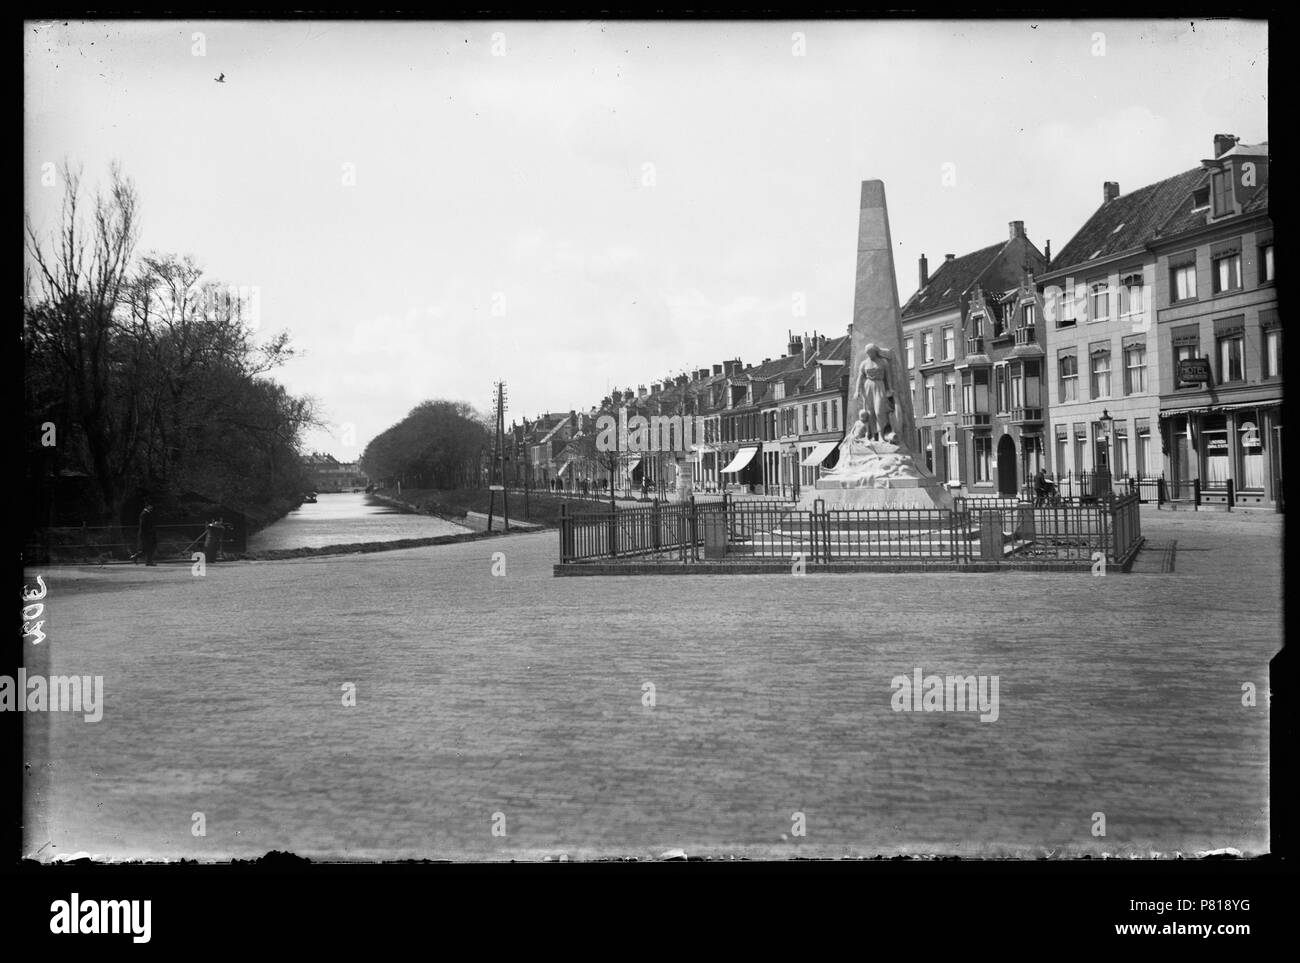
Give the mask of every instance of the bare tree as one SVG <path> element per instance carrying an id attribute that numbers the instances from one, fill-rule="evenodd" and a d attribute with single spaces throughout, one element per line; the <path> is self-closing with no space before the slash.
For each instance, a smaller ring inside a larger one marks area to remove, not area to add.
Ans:
<path id="1" fill-rule="evenodd" d="M 49 239 L 48 250 L 43 247 L 29 218 L 25 219 L 25 245 L 32 262 L 40 310 L 36 310 L 29 295 L 25 334 L 64 366 L 69 387 L 69 414 L 79 422 L 104 511 L 115 514 L 121 503 L 124 481 L 130 465 L 113 457 L 133 450 L 120 444 L 119 434 L 127 427 L 117 423 L 111 401 L 113 331 L 119 306 L 137 240 L 137 194 L 116 163 L 111 168 L 108 192 L 95 194 L 88 225 L 79 217 L 81 171 L 65 160 L 59 169 L 65 186 L 59 224 Z"/>

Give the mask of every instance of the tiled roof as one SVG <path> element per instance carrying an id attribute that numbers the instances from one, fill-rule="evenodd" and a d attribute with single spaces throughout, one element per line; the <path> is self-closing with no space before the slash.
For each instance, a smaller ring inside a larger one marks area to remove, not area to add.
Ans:
<path id="1" fill-rule="evenodd" d="M 805 367 L 799 386 L 800 392 L 815 390 L 815 373 L 818 361 L 842 361 L 848 364 L 851 347 L 851 339 L 847 334 L 827 343 L 822 352 Z"/>
<path id="2" fill-rule="evenodd" d="M 1244 206 L 1243 213 L 1253 213 L 1259 211 L 1269 211 L 1268 192 L 1268 185 L 1266 182 L 1256 193 L 1254 197 Z"/>
<path id="3" fill-rule="evenodd" d="M 938 267 L 925 286 L 912 295 L 903 307 L 902 316 L 906 318 L 941 309 L 959 306 L 963 296 L 988 268 L 1008 242 L 1001 242 L 944 262 Z"/>
<path id="4" fill-rule="evenodd" d="M 1191 194 L 1206 174 L 1203 168 L 1197 167 L 1103 203 L 1055 257 L 1048 269 L 1053 272 L 1142 246 L 1152 239 L 1156 233 L 1185 203 L 1190 204 Z"/>

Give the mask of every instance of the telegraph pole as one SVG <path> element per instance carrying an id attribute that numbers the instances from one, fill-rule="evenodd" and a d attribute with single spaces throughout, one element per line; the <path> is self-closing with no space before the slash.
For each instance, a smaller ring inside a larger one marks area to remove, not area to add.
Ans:
<path id="1" fill-rule="evenodd" d="M 495 509 L 496 492 L 501 492 L 503 507 L 503 531 L 509 532 L 508 505 L 508 498 L 505 481 L 504 458 L 504 414 L 506 406 L 506 386 L 502 380 L 493 384 L 496 390 L 495 411 L 494 451 L 489 476 L 490 497 L 487 530 L 491 532 Z"/>

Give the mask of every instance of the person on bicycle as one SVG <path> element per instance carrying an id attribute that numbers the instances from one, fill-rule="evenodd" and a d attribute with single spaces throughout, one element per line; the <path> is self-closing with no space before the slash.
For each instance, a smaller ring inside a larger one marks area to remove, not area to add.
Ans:
<path id="1" fill-rule="evenodd" d="M 1036 504 L 1041 505 L 1046 504 L 1050 498 L 1055 485 L 1047 478 L 1045 468 L 1040 468 L 1036 474 L 1035 479 L 1035 488 Z"/>

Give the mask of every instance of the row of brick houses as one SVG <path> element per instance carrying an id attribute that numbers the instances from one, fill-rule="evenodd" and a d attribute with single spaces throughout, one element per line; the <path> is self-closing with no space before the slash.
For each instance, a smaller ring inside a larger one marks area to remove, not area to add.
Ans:
<path id="1" fill-rule="evenodd" d="M 611 470 L 615 477 L 615 488 L 627 492 L 741 491 L 792 497 L 815 481 L 822 469 L 834 466 L 835 449 L 844 435 L 850 340 L 847 334 L 837 338 L 790 334 L 781 357 L 747 365 L 737 358 L 634 389 L 616 390 L 587 412 L 551 413 L 512 426 L 510 459 L 516 464 L 513 474 L 507 467 L 507 477 L 536 486 L 595 491 L 608 489 Z M 596 444 L 601 416 L 630 420 L 640 416 L 664 431 L 662 451 L 600 451 Z M 682 437 L 682 418 L 702 429 Z"/>
<path id="2" fill-rule="evenodd" d="M 964 494 L 1022 494 L 1040 466 L 1059 478 L 1105 472 L 1117 480 L 1163 479 L 1168 495 L 1188 497 L 1198 482 L 1203 501 L 1280 509 L 1282 502 L 1281 332 L 1274 279 L 1272 230 L 1268 209 L 1268 144 L 1243 145 L 1230 135 L 1217 135 L 1212 156 L 1194 168 L 1124 196 L 1115 182 L 1104 183 L 1102 204 L 1053 260 L 1029 241 L 1022 221 L 1011 222 L 1007 240 L 960 257 L 949 255 L 931 277 L 924 255 L 920 261 L 918 290 L 903 306 L 904 352 L 916 416 L 917 444 L 931 470 Z"/>
<path id="3" fill-rule="evenodd" d="M 1040 467 L 1066 481 L 1104 471 L 1118 482 L 1161 479 L 1169 497 L 1183 497 L 1199 486 L 1203 501 L 1280 509 L 1282 502 L 1281 331 L 1277 308 L 1268 202 L 1268 144 L 1246 145 L 1229 135 L 1216 135 L 1212 155 L 1196 167 L 1124 195 L 1116 182 L 1105 182 L 1101 205 L 1054 258 L 1030 241 L 1023 221 L 1011 221 L 1005 239 L 963 256 L 949 254 L 931 275 L 926 257 L 920 257 L 918 289 L 902 306 L 903 355 L 916 421 L 915 443 L 928 468 L 959 494 L 1023 495 Z M 850 338 L 791 336 L 781 357 L 745 366 L 737 358 L 648 386 L 614 391 L 589 411 L 546 415 L 513 428 L 516 465 L 533 483 L 607 489 L 611 471 L 622 490 L 740 490 L 790 496 L 811 485 L 833 462 L 847 427 Z M 679 418 L 701 419 L 704 438 L 690 438 L 689 452 L 600 452 L 595 443 L 598 419 L 625 409 L 662 425 Z"/>

